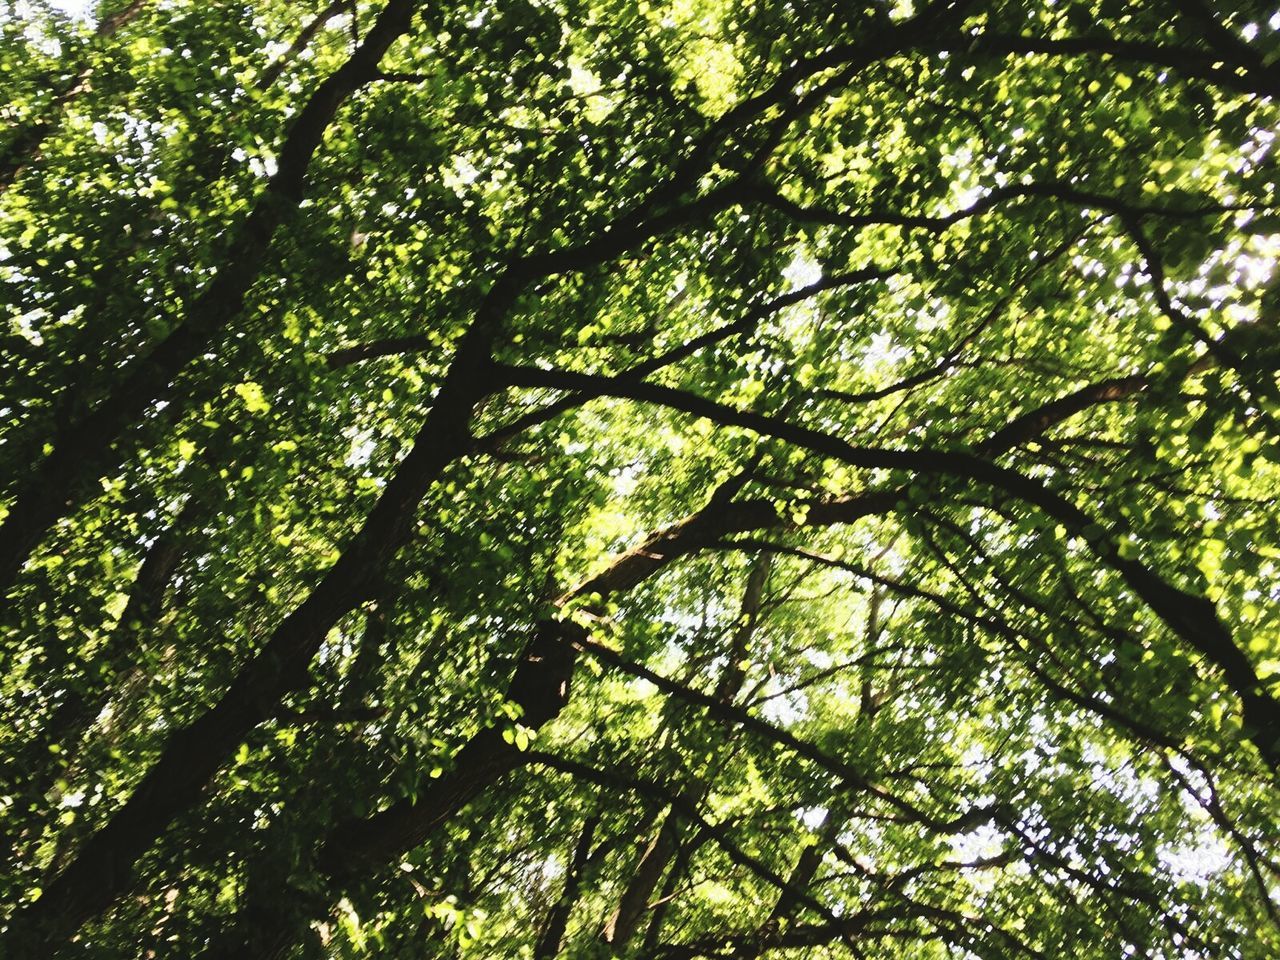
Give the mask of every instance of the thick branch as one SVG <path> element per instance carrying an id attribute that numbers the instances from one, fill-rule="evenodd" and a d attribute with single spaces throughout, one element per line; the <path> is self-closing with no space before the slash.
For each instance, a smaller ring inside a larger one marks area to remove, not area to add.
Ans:
<path id="1" fill-rule="evenodd" d="M 1270 766 L 1280 769 L 1280 704 L 1264 691 L 1252 663 L 1239 648 L 1210 601 L 1175 588 L 1139 560 L 1120 557 L 1115 540 L 1095 520 L 1069 500 L 1035 480 L 969 453 L 937 450 L 899 450 L 855 446 L 829 434 L 774 417 L 742 411 L 687 392 L 655 384 L 556 370 L 500 365 L 500 371 L 512 385 L 572 390 L 627 398 L 665 406 L 701 417 L 723 426 L 735 426 L 796 444 L 800 447 L 859 468 L 905 470 L 917 475 L 971 480 L 1036 507 L 1063 525 L 1071 535 L 1087 535 L 1095 556 L 1118 572 L 1130 587 L 1170 629 L 1222 670 L 1228 684 L 1241 700 L 1249 735 Z"/>

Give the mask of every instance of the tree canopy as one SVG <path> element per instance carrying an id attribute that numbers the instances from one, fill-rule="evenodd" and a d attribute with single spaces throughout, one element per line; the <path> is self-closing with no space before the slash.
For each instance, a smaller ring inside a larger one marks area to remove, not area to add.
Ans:
<path id="1" fill-rule="evenodd" d="M 794 0 L 473 0 L 443 5 L 401 0 L 108 0 L 84 12 L 37 0 L 0 3 L 0 590 L 0 955 L 9 958 L 902 958 L 1268 958 L 1280 953 L 1280 427 L 1279 11 L 1247 0 L 872 0 L 864 5 Z"/>

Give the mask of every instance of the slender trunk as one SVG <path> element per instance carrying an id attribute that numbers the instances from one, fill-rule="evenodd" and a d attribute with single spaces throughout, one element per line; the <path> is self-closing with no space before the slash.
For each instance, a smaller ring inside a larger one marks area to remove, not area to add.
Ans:
<path id="1" fill-rule="evenodd" d="M 804 900 L 826 854 L 827 846 L 836 840 L 845 820 L 832 809 L 821 832 L 819 841 L 803 849 L 779 891 L 778 898 L 768 916 L 748 935 L 737 944 L 731 955 L 734 960 L 757 960 L 779 944 L 780 936 L 794 920 L 800 909 L 805 906 Z"/>
<path id="2" fill-rule="evenodd" d="M 92 491 L 98 478 L 116 469 L 131 445 L 125 434 L 161 397 L 180 407 L 185 398 L 167 395 L 176 376 L 193 360 L 208 350 L 242 309 L 247 292 L 260 274 L 276 232 L 303 197 L 309 166 L 337 112 L 355 91 L 376 77 L 381 58 L 394 41 L 409 30 L 416 0 L 389 0 L 373 28 L 351 57 L 319 86 L 295 120 L 280 151 L 277 172 L 251 212 L 236 231 L 217 276 L 193 302 L 184 320 L 148 355 L 133 362 L 110 394 L 85 413 L 72 395 L 61 403 L 67 425 L 56 431 L 49 454 L 18 488 L 8 515 L 0 526 L 0 595 L 5 594 L 25 562 L 57 520 L 73 511 Z"/>
<path id="3" fill-rule="evenodd" d="M 37 900 L 15 916 L 0 946 L 29 953 L 50 953 L 88 919 L 102 911 L 131 887 L 133 865 L 165 831 L 172 819 L 197 803 L 206 784 L 254 727 L 272 715 L 282 697 L 308 684 L 308 665 L 329 630 L 342 617 L 367 599 L 376 586 L 383 566 L 397 552 L 412 530 L 416 507 L 445 468 L 470 448 L 469 422 L 474 409 L 487 391 L 488 325 L 479 318 L 466 337 L 409 454 L 404 458 L 359 532 L 304 602 L 283 620 L 261 651 L 242 669 L 220 701 L 187 727 L 176 732 L 123 807 L 83 846 L 77 856 Z M 501 316 L 515 294 L 511 284 L 498 284 L 486 305 Z M 482 305 L 481 315 L 492 318 Z"/>
<path id="4" fill-rule="evenodd" d="M 658 832 L 640 856 L 634 874 L 624 890 L 617 908 L 602 932 L 602 938 L 616 953 L 624 950 L 635 935 L 641 921 L 650 908 L 653 894 L 676 854 L 685 843 L 685 822 L 675 809 L 668 814 Z M 721 703 L 731 703 L 740 691 L 746 675 L 743 663 L 759 623 L 765 587 L 771 565 L 769 553 L 761 553 L 751 566 L 738 622 L 727 651 L 727 662 L 717 683 L 714 698 Z M 709 788 L 709 779 L 699 775 L 683 792 L 692 806 L 699 804 Z"/>
<path id="5" fill-rule="evenodd" d="M 650 911 L 648 923 L 643 941 L 639 951 L 639 956 L 646 957 L 652 955 L 657 948 L 678 885 L 685 876 L 693 856 L 710 837 L 705 832 L 701 832 L 680 845 L 658 893 L 657 901 Z"/>
<path id="6" fill-rule="evenodd" d="M 321 842 L 317 869 L 326 877 L 334 900 L 345 887 L 395 860 L 421 843 L 473 799 L 524 763 L 522 752 L 496 727 L 486 727 L 470 738 L 453 758 L 451 769 L 425 786 L 413 800 L 404 799 L 373 815 L 338 824 Z M 568 701 L 570 680 L 577 660 L 574 642 L 584 631 L 572 624 L 548 621 L 541 623 L 524 651 L 507 690 L 507 700 L 521 708 L 521 725 L 537 730 L 556 717 Z M 296 915 L 285 916 L 282 911 L 247 911 L 230 926 L 230 932 L 213 945 L 200 960 L 246 959 L 271 960 L 294 945 L 303 923 Z"/>
<path id="7" fill-rule="evenodd" d="M 674 810 L 668 812 L 659 830 L 642 853 L 631 877 L 619 899 L 618 906 L 601 933 L 602 940 L 609 945 L 614 953 L 621 953 L 634 937 L 641 920 L 650 908 L 650 898 L 684 839 L 684 824 Z"/>
<path id="8" fill-rule="evenodd" d="M 883 703 L 883 698 L 877 695 L 872 679 L 874 670 L 870 663 L 863 669 L 857 718 L 859 724 L 868 722 Z M 864 644 L 865 648 L 868 653 L 874 649 L 880 635 L 880 611 L 885 591 L 879 583 L 873 583 L 868 600 L 868 610 Z"/>
<path id="9" fill-rule="evenodd" d="M 549 911 L 534 949 L 534 960 L 553 960 L 560 954 L 567 925 L 574 905 L 578 899 L 585 872 L 589 862 L 594 835 L 600 819 L 599 814 L 593 814 L 585 820 L 566 872 L 561 893 Z"/>
<path id="10" fill-rule="evenodd" d="M 266 68 L 255 83 L 256 90 L 264 91 L 271 87 L 288 66 L 310 43 L 325 24 L 349 6 L 349 0 L 333 0 L 325 8 L 306 24 L 288 48 Z"/>

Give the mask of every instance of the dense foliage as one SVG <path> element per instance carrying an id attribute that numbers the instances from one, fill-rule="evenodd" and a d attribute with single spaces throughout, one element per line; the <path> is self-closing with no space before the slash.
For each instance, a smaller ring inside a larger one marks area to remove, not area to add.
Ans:
<path id="1" fill-rule="evenodd" d="M 395 0 L 107 0 L 87 18 L 37 0 L 0 3 L 0 285 L 7 317 L 0 341 L 0 956 L 25 957 L 1265 958 L 1280 955 L 1280 350 L 1276 132 L 1280 91 L 1280 12 L 1242 0 L 873 0 L 865 6 L 809 0 L 469 0 L 451 5 Z"/>

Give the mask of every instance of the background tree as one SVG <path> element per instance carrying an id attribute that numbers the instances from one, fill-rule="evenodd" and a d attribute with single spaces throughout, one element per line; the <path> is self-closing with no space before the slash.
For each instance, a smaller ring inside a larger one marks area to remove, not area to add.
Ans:
<path id="1" fill-rule="evenodd" d="M 0 268 L 8 325 L 0 345 L 0 711 L 1 953 L 7 957 L 1272 957 L 1280 947 L 1280 593 L 1280 343 L 1276 327 L 1278 11 L 1256 4 L 954 1 L 885 4 L 557 2 L 105 3 L 82 18 L 34 0 L 3 7 Z"/>

